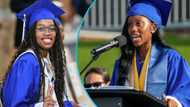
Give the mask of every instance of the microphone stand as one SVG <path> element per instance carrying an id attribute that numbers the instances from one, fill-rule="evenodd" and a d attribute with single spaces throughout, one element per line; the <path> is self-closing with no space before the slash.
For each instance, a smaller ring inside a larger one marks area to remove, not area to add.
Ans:
<path id="1" fill-rule="evenodd" d="M 100 54 L 93 54 L 92 58 L 86 66 L 84 67 L 80 73 L 80 75 L 83 75 L 84 71 L 96 60 L 98 59 L 99 55 Z"/>

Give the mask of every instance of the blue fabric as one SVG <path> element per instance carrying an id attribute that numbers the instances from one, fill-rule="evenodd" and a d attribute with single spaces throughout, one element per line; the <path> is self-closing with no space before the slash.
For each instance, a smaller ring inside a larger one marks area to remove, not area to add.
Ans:
<path id="1" fill-rule="evenodd" d="M 51 0 L 38 0 L 30 6 L 25 9 L 22 11 L 18 13 L 17 14 L 17 18 L 23 20 L 24 18 L 24 13 L 26 16 L 26 30 L 27 30 L 37 21 L 43 19 L 51 19 L 55 21 L 56 21 L 56 17 L 60 17 L 64 12 L 62 9 L 53 4 Z"/>
<path id="2" fill-rule="evenodd" d="M 31 52 L 27 52 L 27 53 L 22 54 L 14 63 L 4 82 L 2 89 L 2 95 L 3 107 L 35 107 L 33 106 L 37 103 L 39 103 L 40 93 L 40 79 L 41 77 L 40 68 L 37 57 L 32 53 Z M 64 101 L 64 107 L 73 107 L 72 103 L 69 101 Z"/>
<path id="3" fill-rule="evenodd" d="M 148 18 L 148 19 L 152 21 L 156 24 L 159 29 L 161 25 L 161 15 L 159 11 L 152 5 L 149 3 L 138 3 L 136 4 L 130 8 L 128 12 L 128 16 L 135 16 L 139 15 L 140 16 L 144 16 Z"/>
<path id="4" fill-rule="evenodd" d="M 172 96 L 178 99 L 183 106 L 184 107 L 189 107 L 190 103 L 190 91 L 189 93 L 190 85 L 190 68 L 186 61 L 174 50 L 169 48 L 164 48 L 158 45 L 159 44 L 154 44 L 152 49 L 151 52 L 151 60 L 149 63 L 147 82 L 147 92 L 155 96 L 159 95 L 159 97 L 162 97 L 161 94 Z M 115 74 L 118 74 L 119 70 L 118 69 L 120 60 L 117 60 L 116 63 L 114 70 L 111 81 L 115 81 L 110 85 L 117 85 L 117 83 L 118 75 L 116 78 Z"/>
<path id="5" fill-rule="evenodd" d="M 39 10 L 35 10 L 37 11 L 33 13 L 30 18 L 29 27 L 30 28 L 36 21 L 44 19 L 51 19 L 56 20 L 56 18 L 53 13 L 52 13 L 48 10 L 43 8 Z"/>
<path id="6" fill-rule="evenodd" d="M 168 71 L 173 71 L 168 73 L 168 86 L 166 91 L 166 95 L 169 95 L 174 96 L 182 103 L 183 107 L 189 107 L 190 103 L 190 91 L 189 93 L 190 85 L 190 69 L 187 62 L 175 51 L 171 52 L 167 55 L 169 56 L 168 59 L 171 63 L 169 63 L 168 67 Z"/>
<path id="7" fill-rule="evenodd" d="M 132 3 L 132 5 L 129 9 L 128 14 L 128 16 L 136 16 L 138 15 L 147 17 L 148 19 L 154 22 L 157 26 L 159 29 L 161 26 L 162 25 L 166 25 L 167 23 L 168 18 L 172 4 L 170 0 L 137 0 L 137 1 Z"/>
<path id="8" fill-rule="evenodd" d="M 64 101 L 64 107 L 73 107 L 72 103 L 69 101 Z"/>
<path id="9" fill-rule="evenodd" d="M 138 76 L 140 79 L 140 75 L 143 64 L 140 63 L 140 61 L 138 53 L 136 53 L 136 60 L 137 66 Z"/>
<path id="10" fill-rule="evenodd" d="M 4 82 L 2 90 L 2 94 L 3 106 L 6 107 L 33 107 L 35 103 L 39 100 L 40 90 L 40 67 L 36 56 L 35 56 L 31 53 L 26 53 L 19 57 L 14 63 L 10 71 L 7 76 L 6 80 Z"/>
<path id="11" fill-rule="evenodd" d="M 167 70 L 168 66 L 168 57 L 167 53 L 169 49 L 168 48 L 164 48 L 160 46 L 157 44 L 153 44 L 152 48 L 151 49 L 151 55 L 149 61 L 148 73 L 146 86 L 144 87 L 146 87 L 146 91 L 154 96 L 155 96 L 160 99 L 163 99 L 163 95 L 165 95 L 165 91 L 167 86 L 167 80 L 168 68 Z"/>
<path id="12" fill-rule="evenodd" d="M 111 85 L 116 85 L 117 83 L 118 78 L 119 74 L 118 71 L 119 73 L 118 67 L 119 69 L 120 62 L 119 58 L 118 60 L 116 60 L 113 72 L 112 77 L 110 84 Z"/>

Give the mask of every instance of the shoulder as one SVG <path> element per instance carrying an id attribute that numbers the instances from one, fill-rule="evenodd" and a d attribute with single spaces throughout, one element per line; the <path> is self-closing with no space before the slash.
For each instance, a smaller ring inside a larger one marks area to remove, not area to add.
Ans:
<path id="1" fill-rule="evenodd" d="M 154 45 L 156 46 L 156 48 L 157 52 L 155 53 L 159 54 L 159 55 L 164 57 L 168 59 L 169 62 L 173 61 L 171 62 L 178 61 L 185 61 L 185 59 L 179 54 L 180 53 L 175 50 L 175 49 L 168 47 L 159 45 L 159 44 Z"/>
<path id="2" fill-rule="evenodd" d="M 182 56 L 174 49 L 169 47 L 163 46 L 156 44 L 157 50 L 159 50 L 162 54 L 160 55 L 167 55 L 169 59 L 172 58 L 182 58 Z"/>
<path id="3" fill-rule="evenodd" d="M 22 71 L 29 71 L 27 72 L 31 71 L 32 73 L 33 69 L 35 71 L 39 71 L 40 69 L 40 64 L 36 55 L 33 51 L 26 51 L 22 53 L 17 57 L 12 66 L 12 71 L 13 69 L 16 70 L 18 69 L 20 71 L 22 68 Z"/>
<path id="4" fill-rule="evenodd" d="M 21 53 L 16 59 L 13 64 L 10 70 L 11 74 L 19 74 L 21 76 L 25 76 L 29 78 L 31 78 L 31 77 L 36 75 L 36 76 L 41 74 L 39 74 L 40 72 L 40 68 L 41 70 L 40 66 L 37 56 L 32 52 L 24 51 L 26 52 Z"/>
<path id="5" fill-rule="evenodd" d="M 38 59 L 36 55 L 33 51 L 26 51 L 22 53 L 16 58 L 15 63 L 18 62 L 26 62 L 32 64 L 30 63 L 36 64 L 34 63 L 38 63 Z"/>
<path id="6" fill-rule="evenodd" d="M 169 60 L 176 59 L 183 59 L 183 58 L 176 50 L 171 48 L 167 48 L 166 50 L 165 48 L 166 55 L 168 55 Z"/>
<path id="7" fill-rule="evenodd" d="M 174 49 L 170 48 L 168 48 L 168 50 L 167 48 L 165 52 L 167 56 L 167 58 L 170 64 L 175 65 L 183 65 L 188 66 L 188 62 L 184 59 L 184 57 L 180 55 L 181 54 Z"/>

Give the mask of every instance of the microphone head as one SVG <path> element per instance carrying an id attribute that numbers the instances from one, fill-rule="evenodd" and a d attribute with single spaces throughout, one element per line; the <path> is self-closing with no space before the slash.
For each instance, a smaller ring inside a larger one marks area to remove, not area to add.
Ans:
<path id="1" fill-rule="evenodd" d="M 94 56 L 98 55 L 114 47 L 121 47 L 125 45 L 126 45 L 127 41 L 126 37 L 121 35 L 122 36 L 118 36 L 116 37 L 111 41 L 100 46 L 96 48 L 92 49 L 91 54 Z"/>
<path id="2" fill-rule="evenodd" d="M 114 40 L 118 41 L 118 45 L 116 46 L 121 47 L 127 44 L 127 40 L 125 36 L 121 35 L 116 37 L 115 36 Z"/>

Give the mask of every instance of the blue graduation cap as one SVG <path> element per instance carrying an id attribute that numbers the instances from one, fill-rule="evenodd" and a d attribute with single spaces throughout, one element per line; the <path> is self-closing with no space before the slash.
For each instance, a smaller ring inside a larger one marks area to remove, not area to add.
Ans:
<path id="1" fill-rule="evenodd" d="M 58 23 L 57 20 L 60 16 L 64 14 L 64 11 L 60 8 L 58 7 L 54 4 L 53 4 L 51 0 L 37 0 L 37 1 L 32 4 L 32 5 L 27 8 L 26 8 L 22 11 L 16 14 L 17 18 L 23 21 L 23 27 L 22 42 L 24 39 L 24 35 L 26 31 L 28 31 L 31 26 L 37 21 L 43 19 L 51 19 Z"/>
<path id="2" fill-rule="evenodd" d="M 162 24 L 164 27 L 167 23 L 171 7 L 172 7 L 172 1 L 170 0 L 130 0 L 130 3 L 129 3 L 131 7 L 129 7 L 128 16 L 130 16 L 141 15 L 146 17 L 155 23 L 158 26 L 156 27 L 160 28 Z"/>

